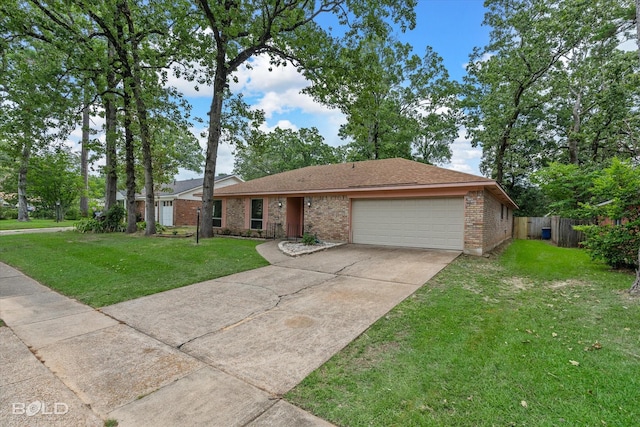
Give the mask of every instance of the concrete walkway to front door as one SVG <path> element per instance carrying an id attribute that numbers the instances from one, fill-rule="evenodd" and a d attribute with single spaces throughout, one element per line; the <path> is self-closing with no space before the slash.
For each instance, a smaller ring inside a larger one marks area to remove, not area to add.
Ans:
<path id="1" fill-rule="evenodd" d="M 280 254 L 274 241 L 258 246 L 259 252 L 273 265 L 94 310 L 49 290 L 6 266 L 0 265 L 0 316 L 10 328 L 0 328 L 0 340 L 3 348 L 0 369 L 0 425 L 22 425 L 30 414 L 19 413 L 20 404 L 38 402 L 50 409 L 55 402 L 64 403 L 69 409 L 66 414 L 48 414 L 41 410 L 32 417 L 43 417 L 42 422 L 63 425 L 83 419 L 82 424 L 99 424 L 99 419 L 116 419 L 120 426 L 161 425 L 256 426 L 320 426 L 329 424 L 283 401 L 280 397 L 458 256 L 459 252 L 435 251 L 348 245 L 296 258 Z M 21 342 L 27 344 L 46 369 L 29 353 Z"/>

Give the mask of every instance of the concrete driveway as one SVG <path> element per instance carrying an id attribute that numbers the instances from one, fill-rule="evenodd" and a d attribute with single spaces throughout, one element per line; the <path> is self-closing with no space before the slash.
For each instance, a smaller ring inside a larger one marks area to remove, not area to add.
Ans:
<path id="1" fill-rule="evenodd" d="M 117 419 L 121 425 L 218 425 L 222 426 L 303 425 L 315 426 L 328 424 L 279 399 L 281 395 L 293 387 L 458 256 L 457 252 L 347 245 L 297 258 L 290 258 L 280 253 L 274 241 L 259 246 L 259 252 L 273 265 L 149 296 L 103 308 L 100 313 L 65 306 L 64 323 L 76 321 L 79 332 L 55 339 L 40 330 L 51 316 L 43 316 L 36 329 L 14 310 L 21 302 L 5 300 L 4 320 L 36 353 L 46 366 L 101 417 Z M 103 322 L 97 328 L 87 328 L 91 322 Z M 104 317 L 89 321 L 96 314 Z"/>

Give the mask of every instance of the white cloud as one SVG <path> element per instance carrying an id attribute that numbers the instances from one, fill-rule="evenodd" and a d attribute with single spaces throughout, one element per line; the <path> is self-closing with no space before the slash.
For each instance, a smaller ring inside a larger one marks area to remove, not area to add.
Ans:
<path id="1" fill-rule="evenodd" d="M 293 89 L 298 91 L 309 85 L 307 81 L 291 64 L 277 67 L 270 64 L 268 56 L 263 55 L 253 58 L 245 65 L 240 66 L 234 75 L 238 78 L 238 83 L 230 82 L 230 88 L 234 93 L 239 91 L 249 96 L 259 94 L 270 92 L 282 92 Z"/>
<path id="2" fill-rule="evenodd" d="M 272 132 L 277 128 L 286 129 L 290 129 L 294 131 L 296 131 L 300 128 L 290 121 L 285 119 L 286 120 L 280 120 L 273 126 L 268 126 L 268 124 L 264 123 L 258 128 L 263 132 L 267 133 Z"/>
<path id="3" fill-rule="evenodd" d="M 472 147 L 470 140 L 466 138 L 466 130 L 461 127 L 458 132 L 458 137 L 451 145 L 452 156 L 450 163 L 445 165 L 446 168 L 476 175 L 481 175 L 479 168 L 479 164 L 482 157 L 482 149 L 479 147 Z"/>
<path id="4" fill-rule="evenodd" d="M 234 93 L 242 93 L 246 99 L 251 98 L 255 99 L 253 107 L 264 111 L 267 119 L 273 117 L 274 114 L 287 114 L 294 110 L 298 110 L 304 113 L 318 115 L 329 115 L 334 114 L 334 110 L 314 101 L 311 96 L 300 92 L 310 84 L 302 74 L 298 73 L 297 69 L 291 65 L 277 67 L 270 64 L 267 56 L 263 55 L 253 58 L 249 63 L 251 68 L 242 65 L 235 75 L 238 79 L 238 83 L 232 82 L 229 86 Z"/>

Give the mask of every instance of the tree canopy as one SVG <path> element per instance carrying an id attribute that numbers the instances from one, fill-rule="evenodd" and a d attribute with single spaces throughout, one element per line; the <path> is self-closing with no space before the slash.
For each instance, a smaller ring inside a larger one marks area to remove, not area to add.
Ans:
<path id="1" fill-rule="evenodd" d="M 493 177 L 509 190 L 524 177 L 554 161 L 577 164 L 601 163 L 616 155 L 631 157 L 638 156 L 639 94 L 638 64 L 631 53 L 620 50 L 617 46 L 631 37 L 632 9 L 628 0 L 596 0 L 589 2 L 578 0 L 490 0 L 486 4 L 488 10 L 484 22 L 492 27 L 490 43 L 472 54 L 468 70 L 465 101 L 466 127 L 473 144 L 483 148 L 482 171 Z"/>
<path id="2" fill-rule="evenodd" d="M 334 148 L 326 144 L 316 128 L 297 130 L 276 128 L 273 132 L 264 133 L 258 130 L 252 131 L 247 142 L 236 147 L 234 173 L 239 174 L 243 179 L 248 180 L 308 166 L 339 163 L 344 160 L 343 150 Z"/>

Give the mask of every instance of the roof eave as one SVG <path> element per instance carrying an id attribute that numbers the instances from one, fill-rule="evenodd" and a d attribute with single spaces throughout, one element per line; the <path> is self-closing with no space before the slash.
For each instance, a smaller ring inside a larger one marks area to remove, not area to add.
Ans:
<path id="1" fill-rule="evenodd" d="M 445 183 L 431 184 L 391 186 L 381 186 L 359 187 L 344 188 L 292 190 L 286 191 L 253 191 L 223 192 L 217 192 L 218 196 L 232 197 L 237 196 L 279 196 L 289 194 L 301 195 L 324 194 L 333 194 L 356 193 L 405 191 L 424 190 L 450 188 L 450 189 L 461 188 L 477 188 L 488 187 L 494 189 L 493 194 L 503 201 L 517 209 L 517 205 L 495 181 L 472 181 L 460 183 Z"/>

